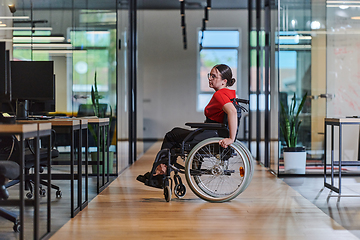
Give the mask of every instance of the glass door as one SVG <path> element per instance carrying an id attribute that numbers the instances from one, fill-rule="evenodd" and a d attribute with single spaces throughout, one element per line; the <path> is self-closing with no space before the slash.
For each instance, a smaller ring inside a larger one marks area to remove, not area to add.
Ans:
<path id="1" fill-rule="evenodd" d="M 359 68 L 360 60 L 360 44 L 359 40 L 360 34 L 360 3 L 357 1 L 346 1 L 342 2 L 334 1 L 327 1 L 326 4 L 326 65 L 326 82 L 327 90 L 325 95 L 319 97 L 326 98 L 326 116 L 332 118 L 357 117 L 360 115 L 360 100 L 359 96 L 360 84 L 360 72 Z M 346 162 L 351 162 L 351 165 L 357 165 L 359 160 L 359 125 L 344 125 L 342 135 L 342 160 Z M 344 167 L 350 172 L 357 169 L 357 167 L 348 165 Z"/>
<path id="2" fill-rule="evenodd" d="M 288 1 L 281 1 L 278 14 L 278 29 L 276 41 L 277 47 L 277 60 L 279 87 L 279 101 L 285 108 L 289 108 L 295 95 L 295 100 L 300 104 L 302 97 L 306 94 L 309 96 L 305 102 L 303 109 L 299 117 L 301 123 L 297 140 L 297 146 L 301 146 L 305 147 L 307 154 L 306 166 L 321 164 L 321 156 L 315 156 L 313 150 L 312 137 L 313 133 L 318 131 L 314 125 L 317 121 L 313 119 L 312 111 L 318 112 L 311 99 L 317 79 L 312 77 L 314 69 L 313 66 L 314 62 L 313 55 L 313 41 L 310 24 L 311 20 L 311 7 L 310 3 L 303 3 L 301 4 Z M 285 140 L 279 130 L 279 157 L 278 174 L 284 174 L 283 149 L 286 147 Z"/>

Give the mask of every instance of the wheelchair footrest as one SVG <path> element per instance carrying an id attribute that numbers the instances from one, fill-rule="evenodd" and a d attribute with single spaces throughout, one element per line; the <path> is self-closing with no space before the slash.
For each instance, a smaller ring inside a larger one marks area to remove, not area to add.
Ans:
<path id="1" fill-rule="evenodd" d="M 149 172 L 147 172 L 147 173 L 143 175 L 139 175 L 137 178 L 137 180 L 145 184 L 145 185 L 157 188 L 162 189 L 164 188 L 163 183 L 164 179 L 164 175 L 151 176 Z"/>

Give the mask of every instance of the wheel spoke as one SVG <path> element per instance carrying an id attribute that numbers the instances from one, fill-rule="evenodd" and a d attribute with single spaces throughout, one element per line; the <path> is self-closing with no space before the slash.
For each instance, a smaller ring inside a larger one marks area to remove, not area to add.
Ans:
<path id="1" fill-rule="evenodd" d="M 243 191 L 248 185 L 249 181 L 243 181 L 247 178 L 251 178 L 253 174 L 240 175 L 240 169 L 248 166 L 245 163 L 245 158 L 249 158 L 248 154 L 239 149 L 237 144 L 232 144 L 226 148 L 222 148 L 218 143 L 220 138 L 215 138 L 213 139 L 205 140 L 197 145 L 189 155 L 186 161 L 186 177 L 190 187 L 196 195 L 206 200 L 216 202 L 227 201 L 235 197 Z M 251 158 L 250 160 L 246 160 L 251 163 Z"/>

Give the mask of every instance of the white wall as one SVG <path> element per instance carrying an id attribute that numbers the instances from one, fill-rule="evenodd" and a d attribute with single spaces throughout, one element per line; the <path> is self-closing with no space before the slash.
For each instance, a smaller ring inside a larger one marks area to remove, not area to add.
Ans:
<path id="1" fill-rule="evenodd" d="M 71 109 L 71 101 L 72 91 L 72 85 L 71 81 L 67 80 L 67 69 L 66 65 L 68 61 L 72 61 L 70 57 L 70 59 L 65 56 L 52 56 L 51 59 L 54 63 L 55 85 L 55 102 L 56 112 L 61 112 L 65 113 L 68 112 L 68 109 Z"/>
<path id="2" fill-rule="evenodd" d="M 197 30 L 202 27 L 203 10 L 186 10 L 186 25 L 188 50 L 183 49 L 181 22 L 180 12 L 177 10 L 140 10 L 138 13 L 138 83 L 139 89 L 138 96 L 143 99 L 143 112 L 144 123 L 143 127 L 144 131 L 143 138 L 155 138 L 159 139 L 163 138 L 165 133 L 176 126 L 185 127 L 184 122 L 199 121 L 204 121 L 205 118 L 202 112 L 196 112 L 196 108 L 197 92 L 196 88 L 197 82 Z M 238 96 L 246 98 L 248 89 L 248 59 L 247 46 L 248 48 L 247 10 L 210 10 L 207 28 L 233 28 L 240 29 L 241 33 L 241 78 L 237 79 L 239 82 Z"/>

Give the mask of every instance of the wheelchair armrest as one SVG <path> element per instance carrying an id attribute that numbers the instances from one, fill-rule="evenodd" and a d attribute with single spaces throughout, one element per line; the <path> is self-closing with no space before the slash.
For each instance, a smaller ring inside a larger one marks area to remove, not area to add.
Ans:
<path id="1" fill-rule="evenodd" d="M 213 129 L 221 129 L 226 128 L 226 125 L 222 123 L 194 123 L 188 122 L 190 123 L 185 123 L 186 126 L 190 126 L 192 128 L 196 128 Z"/>

